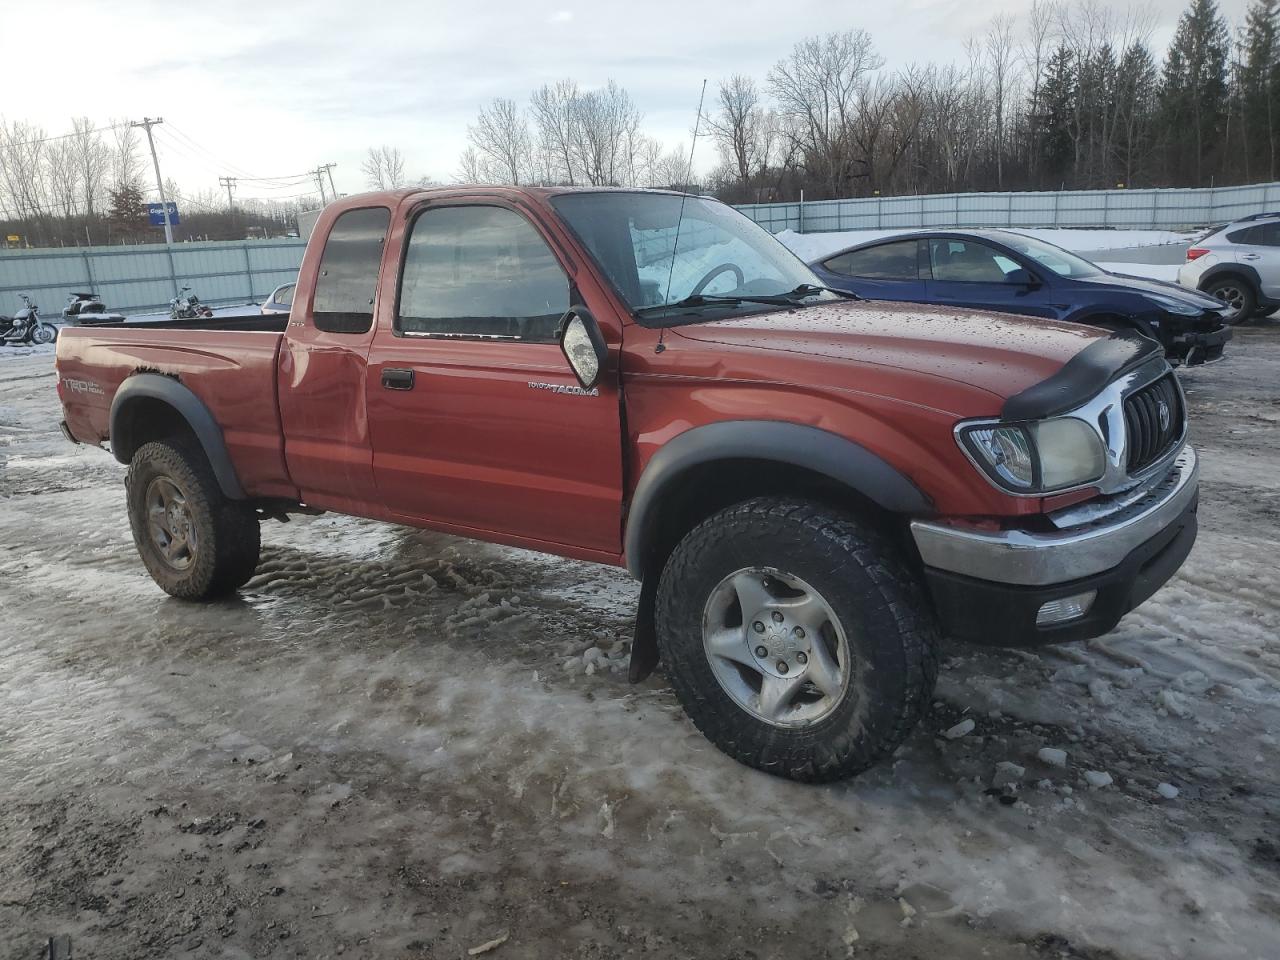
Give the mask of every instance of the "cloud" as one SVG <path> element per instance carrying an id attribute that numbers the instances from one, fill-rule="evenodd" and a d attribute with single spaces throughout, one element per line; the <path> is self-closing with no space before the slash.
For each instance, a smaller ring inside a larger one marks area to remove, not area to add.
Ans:
<path id="1" fill-rule="evenodd" d="M 553 13 L 548 19 L 548 23 L 570 23 L 574 18 L 573 11 L 566 9 L 561 9 Z"/>

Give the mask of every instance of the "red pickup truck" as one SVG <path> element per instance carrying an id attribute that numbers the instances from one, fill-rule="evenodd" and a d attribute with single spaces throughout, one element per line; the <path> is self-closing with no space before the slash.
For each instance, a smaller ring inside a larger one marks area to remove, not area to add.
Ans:
<path id="1" fill-rule="evenodd" d="M 752 222 L 714 200 L 663 192 L 470 187 L 378 193 L 343 199 L 324 210 L 306 251 L 289 315 L 65 328 L 56 351 L 67 438 L 109 447 L 128 468 L 127 509 L 141 560 L 164 591 L 193 601 L 228 593 L 250 579 L 259 556 L 259 521 L 293 512 L 338 511 L 625 567 L 642 583 L 632 660 L 633 680 L 662 662 L 690 718 L 717 746 L 744 763 L 804 781 L 850 776 L 882 758 L 906 737 L 930 700 L 942 635 L 991 644 L 1036 644 L 1101 635 L 1175 573 L 1195 541 L 1198 474 L 1181 389 L 1155 342 L 1072 325 L 902 304 L 872 306 L 822 288 L 809 269 Z"/>

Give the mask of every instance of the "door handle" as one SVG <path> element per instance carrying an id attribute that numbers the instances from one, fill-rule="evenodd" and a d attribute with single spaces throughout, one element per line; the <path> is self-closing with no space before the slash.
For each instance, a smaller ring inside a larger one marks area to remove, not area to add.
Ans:
<path id="1" fill-rule="evenodd" d="M 1246 260 L 1256 260 L 1261 259 L 1261 255 L 1257 254 L 1248 253 L 1241 255 L 1241 259 Z"/>
<path id="2" fill-rule="evenodd" d="M 400 390 L 413 390 L 415 379 L 414 369 L 405 368 L 388 368 L 383 369 L 381 375 L 382 386 L 387 389 Z"/>

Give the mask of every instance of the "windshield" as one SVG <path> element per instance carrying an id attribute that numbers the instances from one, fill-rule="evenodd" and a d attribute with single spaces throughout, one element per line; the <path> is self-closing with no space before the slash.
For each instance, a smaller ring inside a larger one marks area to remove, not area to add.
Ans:
<path id="1" fill-rule="evenodd" d="M 1000 238 L 1006 245 L 1030 258 L 1059 276 L 1069 278 L 1097 276 L 1105 271 L 1087 260 L 1052 244 L 1019 234 L 1002 234 Z"/>
<path id="2" fill-rule="evenodd" d="M 744 298 L 792 297 L 806 285 L 814 289 L 804 296 L 810 302 L 835 299 L 835 295 L 821 292 L 818 278 L 779 242 L 751 220 L 719 202 L 670 194 L 619 191 L 566 194 L 552 198 L 554 207 L 589 250 L 633 312 L 665 319 L 669 313 L 686 311 L 749 312 L 763 307 Z"/>

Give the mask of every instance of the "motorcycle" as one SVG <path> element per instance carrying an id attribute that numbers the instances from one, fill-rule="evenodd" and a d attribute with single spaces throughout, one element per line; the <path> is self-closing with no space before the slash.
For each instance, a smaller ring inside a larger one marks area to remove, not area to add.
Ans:
<path id="1" fill-rule="evenodd" d="M 120 322 L 127 318 L 122 314 L 108 312 L 103 300 L 91 291 L 87 293 L 73 293 L 69 295 L 67 304 L 62 310 L 62 315 L 65 321 L 72 324 L 88 324 Z"/>
<path id="2" fill-rule="evenodd" d="M 0 317 L 0 342 L 9 345 L 20 345 L 25 344 L 40 345 L 53 343 L 57 337 L 58 331 L 56 327 L 40 318 L 38 305 L 32 301 L 27 294 L 19 294 L 24 306 L 13 318 Z"/>
<path id="3" fill-rule="evenodd" d="M 170 319 L 187 319 L 210 318 L 214 315 L 212 309 L 201 303 L 196 295 L 190 292 L 190 286 L 181 288 L 179 295 L 170 301 Z"/>

